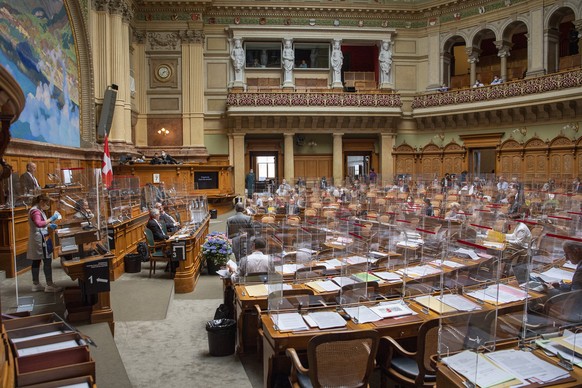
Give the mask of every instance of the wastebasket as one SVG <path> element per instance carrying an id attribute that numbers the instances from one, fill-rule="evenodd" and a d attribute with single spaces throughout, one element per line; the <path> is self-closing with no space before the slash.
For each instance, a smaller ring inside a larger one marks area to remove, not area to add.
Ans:
<path id="1" fill-rule="evenodd" d="M 233 354 L 235 351 L 236 329 L 236 321 L 232 319 L 219 319 L 207 321 L 206 328 L 208 336 L 209 353 L 213 356 L 225 356 Z"/>
<path id="2" fill-rule="evenodd" d="M 125 271 L 127 273 L 137 273 L 141 272 L 142 255 L 138 254 L 132 253 L 130 254 L 125 255 L 124 259 Z"/>
<path id="3" fill-rule="evenodd" d="M 210 218 L 213 219 L 217 219 L 217 209 L 212 209 L 208 212 L 210 213 Z"/>

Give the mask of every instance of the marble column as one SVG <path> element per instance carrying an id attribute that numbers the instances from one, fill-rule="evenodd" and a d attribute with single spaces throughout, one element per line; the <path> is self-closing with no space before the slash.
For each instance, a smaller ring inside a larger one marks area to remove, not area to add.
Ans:
<path id="1" fill-rule="evenodd" d="M 441 85 L 439 85 L 437 89 L 438 89 L 444 84 L 446 87 L 451 88 L 450 69 L 452 56 L 451 53 L 447 52 L 441 52 L 442 72 L 442 80 Z M 433 90 L 435 89 L 430 89 Z"/>
<path id="2" fill-rule="evenodd" d="M 427 45 L 428 47 L 428 81 L 427 90 L 434 90 L 440 88 L 442 83 L 441 78 L 441 71 L 442 67 L 440 61 L 440 35 L 438 29 L 431 28 L 429 32 Z"/>
<path id="3" fill-rule="evenodd" d="M 528 39 L 528 66 L 527 77 L 543 75 L 547 72 L 544 66 L 545 60 L 544 55 L 548 53 L 544 48 L 544 8 L 542 7 L 531 9 L 529 16 L 529 24 L 531 28 L 526 35 Z"/>
<path id="4" fill-rule="evenodd" d="M 193 147 L 204 147 L 204 72 L 203 65 L 204 61 L 203 54 L 204 33 L 200 30 L 187 30 L 180 33 L 180 37 L 182 44 L 182 99 L 183 145 Z"/>
<path id="5" fill-rule="evenodd" d="M 243 134 L 232 134 L 233 142 L 233 156 L 234 176 L 234 190 L 236 195 L 245 196 L 245 141 L 244 143 L 245 135 Z"/>
<path id="6" fill-rule="evenodd" d="M 137 121 L 135 127 L 135 142 L 136 146 L 147 146 L 147 98 L 146 93 L 147 83 L 147 67 L 145 49 L 145 33 L 142 31 L 134 31 L 133 36 L 133 44 L 134 50 L 133 54 L 135 89 L 135 103 L 137 110 Z"/>
<path id="7" fill-rule="evenodd" d="M 289 182 L 294 182 L 294 133 L 284 133 L 284 178 Z"/>
<path id="8" fill-rule="evenodd" d="M 334 133 L 333 136 L 333 184 L 336 185 L 340 184 L 343 180 L 343 133 Z"/>
<path id="9" fill-rule="evenodd" d="M 394 144 L 394 134 L 380 134 L 380 167 L 381 181 L 377 182 L 383 186 L 389 183 L 391 183 L 394 175 L 394 165 L 392 153 L 393 148 Z"/>
<path id="10" fill-rule="evenodd" d="M 469 47 L 465 49 L 468 56 L 468 62 L 470 65 L 470 85 L 467 86 L 471 87 L 474 84 L 477 78 L 476 75 L 476 66 L 479 61 L 479 55 L 481 50 L 478 49 L 474 47 Z"/>
<path id="11" fill-rule="evenodd" d="M 130 41 L 131 43 L 129 23 L 133 18 L 133 12 L 127 7 L 122 8 L 122 39 L 121 41 L 124 54 L 123 59 L 123 67 L 124 71 L 123 78 L 123 87 L 120 88 L 123 94 L 124 105 L 123 108 L 124 141 L 129 144 L 133 144 L 132 133 L 132 113 L 131 90 L 131 82 L 130 73 L 131 69 L 130 58 Z"/>
<path id="12" fill-rule="evenodd" d="M 547 29 L 545 32 L 545 39 L 547 47 L 547 54 L 544 59 L 545 63 L 545 67 L 548 73 L 556 72 L 560 70 L 560 32 L 554 29 Z"/>
<path id="13" fill-rule="evenodd" d="M 125 35 L 124 30 L 127 26 L 123 24 L 122 17 L 121 8 L 111 10 L 110 21 L 111 36 L 115 43 L 111 45 L 111 56 L 108 65 L 111 76 L 110 82 L 117 85 L 118 87 L 114 113 L 109 138 L 110 142 L 114 142 L 121 143 L 125 142 L 125 117 L 124 113 L 125 105 L 125 89 L 130 82 L 126 82 L 126 73 L 129 74 L 129 69 L 125 68 L 126 61 L 125 58 L 128 52 L 123 49 L 127 47 L 121 41 Z"/>
<path id="14" fill-rule="evenodd" d="M 512 43 L 501 40 L 499 41 L 495 41 L 494 43 L 498 51 L 497 55 L 500 59 L 500 74 L 498 75 L 505 83 L 508 79 L 507 68 L 507 57 L 509 57 Z"/>

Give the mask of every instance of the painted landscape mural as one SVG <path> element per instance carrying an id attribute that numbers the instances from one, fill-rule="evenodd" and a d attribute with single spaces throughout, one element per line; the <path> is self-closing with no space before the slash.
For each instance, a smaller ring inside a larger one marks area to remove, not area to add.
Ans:
<path id="1" fill-rule="evenodd" d="M 7 69 L 20 85 L 26 97 L 26 105 L 18 121 L 11 126 L 11 135 L 16 138 L 76 147 L 80 146 L 79 86 L 75 43 L 64 0 L 0 0 L 0 64 Z"/>

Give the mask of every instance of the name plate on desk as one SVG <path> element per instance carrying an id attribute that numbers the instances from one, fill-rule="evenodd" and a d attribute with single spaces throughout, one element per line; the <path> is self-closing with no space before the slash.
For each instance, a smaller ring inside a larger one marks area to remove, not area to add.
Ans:
<path id="1" fill-rule="evenodd" d="M 84 262 L 85 285 L 85 292 L 88 294 L 96 294 L 102 292 L 106 292 L 110 291 L 109 266 L 109 261 L 106 257 L 105 258 L 85 263 Z"/>

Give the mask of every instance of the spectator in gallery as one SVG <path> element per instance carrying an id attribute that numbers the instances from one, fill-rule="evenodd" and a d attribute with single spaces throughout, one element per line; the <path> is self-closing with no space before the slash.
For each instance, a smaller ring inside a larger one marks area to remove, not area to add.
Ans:
<path id="1" fill-rule="evenodd" d="M 496 75 L 495 75 L 493 79 L 490 84 L 493 85 L 499 84 L 503 83 L 503 80 Z"/>
<path id="2" fill-rule="evenodd" d="M 299 68 L 308 68 L 308 66 L 305 60 L 301 60 L 301 63 L 299 64 Z"/>
<path id="3" fill-rule="evenodd" d="M 447 92 L 449 89 L 447 85 L 446 84 L 442 84 L 437 90 L 440 92 Z"/>
<path id="4" fill-rule="evenodd" d="M 158 153 L 156 152 L 155 152 L 151 160 L 150 159 L 150 164 L 154 165 L 161 164 L 162 162 Z"/>
<path id="5" fill-rule="evenodd" d="M 477 79 L 473 85 L 472 87 L 475 88 L 479 87 L 483 87 L 484 85 L 481 81 Z"/>
<path id="6" fill-rule="evenodd" d="M 178 164 L 178 161 L 168 154 L 163 150 L 161 152 L 161 158 L 162 164 Z"/>

